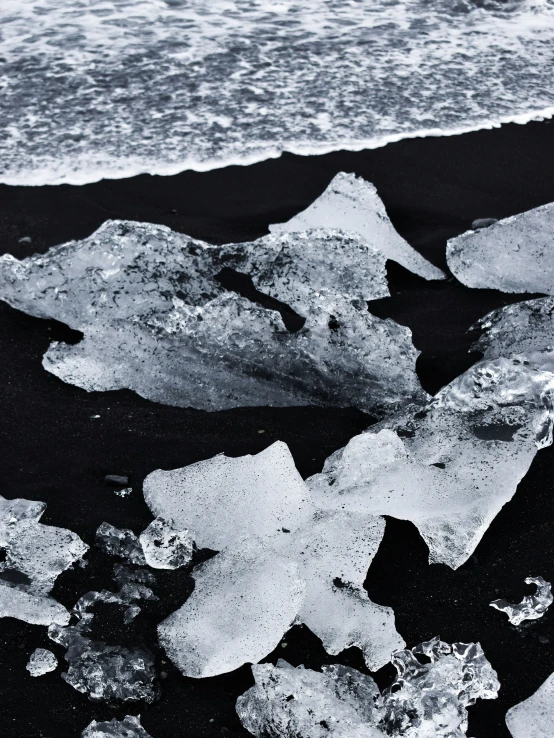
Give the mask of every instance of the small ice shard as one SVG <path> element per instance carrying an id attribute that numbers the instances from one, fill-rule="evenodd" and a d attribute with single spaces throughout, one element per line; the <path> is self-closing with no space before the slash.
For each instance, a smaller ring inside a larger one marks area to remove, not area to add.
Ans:
<path id="1" fill-rule="evenodd" d="M 409 270 L 426 279 L 444 279 L 445 275 L 441 270 L 431 264 L 417 252 L 397 233 L 389 219 L 384 206 L 373 184 L 351 173 L 341 172 L 335 176 L 321 196 L 304 210 L 285 223 L 271 225 L 269 229 L 274 233 L 303 231 L 313 228 L 339 229 L 360 234 L 369 244 L 383 254 L 386 259 L 394 260 Z"/>
<path id="2" fill-rule="evenodd" d="M 185 676 L 200 678 L 232 671 L 247 662 L 257 662 L 277 646 L 283 635 L 293 624 L 303 599 L 305 586 L 295 562 L 277 552 L 261 540 L 252 536 L 239 540 L 194 570 L 195 589 L 184 605 L 158 626 L 159 641 L 171 659 Z"/>
<path id="3" fill-rule="evenodd" d="M 5 582 L 0 582 L 0 618 L 5 617 L 15 618 L 30 624 L 47 626 L 52 624 L 65 625 L 70 621 L 70 614 L 66 608 L 51 597 L 35 594 L 27 589 L 23 589 L 23 585 L 16 586 Z"/>
<path id="4" fill-rule="evenodd" d="M 130 529 L 119 529 L 104 521 L 99 527 L 96 533 L 96 544 L 100 550 L 109 555 L 121 557 L 129 563 L 139 565 L 145 565 L 146 561 L 144 555 L 139 539 Z"/>
<path id="5" fill-rule="evenodd" d="M 412 520 L 429 546 L 431 562 L 443 562 L 456 569 L 468 559 L 497 513 L 514 494 L 518 483 L 526 473 L 538 449 L 552 443 L 554 373 L 533 367 L 521 357 L 512 359 L 501 358 L 478 363 L 446 387 L 425 407 L 412 407 L 373 427 L 327 459 L 323 471 L 307 480 L 314 501 L 319 508 L 377 515 L 385 515 Z"/>
<path id="6" fill-rule="evenodd" d="M 217 410 L 241 406 L 328 405 L 338 407 L 354 406 L 366 411 L 383 414 L 406 401 L 426 398 L 415 373 L 416 352 L 408 328 L 369 314 L 366 301 L 388 294 L 385 273 L 385 258 L 358 235 L 332 231 L 270 235 L 251 243 L 214 246 L 171 231 L 167 227 L 141 223 L 108 221 L 88 239 L 63 245 L 20 261 L 11 256 L 0 257 L 0 297 L 15 307 L 36 316 L 55 318 L 84 333 L 84 339 L 76 345 L 53 343 L 43 358 L 44 367 L 62 379 L 92 392 L 128 388 L 149 399 L 171 405 Z M 280 313 L 227 290 L 217 276 L 225 269 L 249 275 L 255 288 L 294 311 L 306 322 L 296 333 L 287 329 Z"/>
<path id="7" fill-rule="evenodd" d="M 105 483 L 110 486 L 125 487 L 129 482 L 129 477 L 127 476 L 117 475 L 113 474 L 105 475 Z"/>
<path id="8" fill-rule="evenodd" d="M 469 287 L 497 289 L 507 293 L 529 292 L 554 294 L 554 255 L 552 229 L 554 214 L 554 202 L 499 221 L 487 228 L 475 231 L 469 231 L 448 241 L 447 252 L 447 262 L 450 269 L 458 280 Z"/>
<path id="9" fill-rule="evenodd" d="M 31 245 L 32 243 L 32 239 L 29 237 L 23 237 L 17 240 L 20 245 Z"/>
<path id="10" fill-rule="evenodd" d="M 295 669 L 281 659 L 276 666 L 265 664 L 252 666 L 255 685 L 237 700 L 237 713 L 244 727 L 258 738 L 269 735 L 293 735 L 299 738 L 351 738 L 384 738 L 388 736 L 412 736 L 416 738 L 464 738 L 467 728 L 467 708 L 480 699 L 495 699 L 500 685 L 495 672 L 485 657 L 479 644 L 447 644 L 436 638 L 411 650 L 396 651 L 391 657 L 399 675 L 391 686 L 381 694 L 372 678 L 348 667 L 337 665 L 323 667 L 321 673 L 299 667 Z"/>
<path id="11" fill-rule="evenodd" d="M 140 717 L 127 715 L 121 722 L 115 718 L 110 721 L 102 722 L 92 721 L 88 727 L 83 732 L 80 738 L 151 738 L 150 734 L 145 731 L 140 722 Z"/>
<path id="12" fill-rule="evenodd" d="M 176 569 L 186 565 L 191 561 L 194 549 L 194 539 L 187 529 L 183 530 L 178 529 L 173 521 L 158 517 L 140 534 L 139 539 L 146 562 L 151 567 L 159 569 Z"/>
<path id="13" fill-rule="evenodd" d="M 53 671 L 57 668 L 58 662 L 54 653 L 49 650 L 41 648 L 37 648 L 31 655 L 26 667 L 32 677 L 37 677 Z"/>
<path id="14" fill-rule="evenodd" d="M 132 492 L 132 487 L 128 487 L 126 488 L 118 489 L 114 489 L 114 494 L 119 497 L 124 498 L 128 497 Z"/>
<path id="15" fill-rule="evenodd" d="M 552 673 L 533 695 L 508 710 L 506 717 L 506 724 L 513 738 L 551 738 L 554 734 L 554 675 Z"/>
<path id="16" fill-rule="evenodd" d="M 551 584 L 547 582 L 541 577 L 527 577 L 524 583 L 536 585 L 536 592 L 531 595 L 526 595 L 520 604 L 511 604 L 503 599 L 498 599 L 490 603 L 490 606 L 507 614 L 510 623 L 517 626 L 524 621 L 529 620 L 534 620 L 542 617 L 554 600 L 551 591 Z"/>
<path id="17" fill-rule="evenodd" d="M 471 225 L 471 230 L 477 230 L 481 229 L 486 228 L 498 222 L 498 219 L 494 218 L 480 218 L 473 221 Z"/>
<path id="18" fill-rule="evenodd" d="M 258 454 L 232 458 L 221 455 L 182 468 L 169 471 L 157 470 L 148 475 L 144 483 L 144 498 L 155 516 L 170 519 L 177 528 L 194 530 L 197 546 L 220 550 L 232 543 L 240 536 L 253 535 L 266 539 L 286 536 L 283 530 L 294 531 L 310 519 L 315 511 L 305 484 L 297 470 L 287 444 L 276 442 Z"/>

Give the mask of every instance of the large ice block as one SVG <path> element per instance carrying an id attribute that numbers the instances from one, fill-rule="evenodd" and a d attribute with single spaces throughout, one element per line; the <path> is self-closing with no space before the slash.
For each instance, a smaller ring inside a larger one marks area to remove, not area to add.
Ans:
<path id="1" fill-rule="evenodd" d="M 554 734 L 554 674 L 551 674 L 535 693 L 527 699 L 511 708 L 506 715 L 506 724 L 513 738 L 551 738 Z"/>

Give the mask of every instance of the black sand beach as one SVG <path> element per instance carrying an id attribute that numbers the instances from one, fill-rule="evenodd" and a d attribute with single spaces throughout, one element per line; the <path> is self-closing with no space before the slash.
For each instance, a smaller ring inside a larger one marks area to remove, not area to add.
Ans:
<path id="1" fill-rule="evenodd" d="M 474 217 L 505 217 L 554 200 L 554 122 L 546 121 L 451 137 L 407 140 L 372 151 L 340 152 L 318 157 L 286 156 L 254 165 L 166 177 L 143 176 L 82 186 L 0 187 L 0 250 L 21 257 L 73 238 L 84 238 L 109 217 L 160 223 L 192 236 L 218 243 L 252 239 L 266 233 L 268 224 L 285 220 L 314 200 L 338 171 L 355 172 L 374 183 L 397 230 L 431 262 L 444 268 L 446 239 L 468 229 Z M 63 383 L 41 368 L 41 357 L 51 340 L 78 340 L 78 334 L 57 323 L 31 318 L 0 303 L 0 436 L 4 455 L 2 495 L 47 501 L 43 522 L 71 528 L 92 545 L 97 526 L 104 521 L 139 532 L 152 518 L 140 494 L 143 477 L 155 468 L 175 468 L 223 452 L 232 456 L 258 452 L 277 439 L 287 442 L 303 477 L 319 471 L 325 458 L 374 420 L 355 410 L 249 408 L 216 413 L 166 407 L 147 401 L 128 391 L 92 394 Z M 541 450 L 515 496 L 494 521 L 471 560 L 455 572 L 442 565 L 427 565 L 427 549 L 413 525 L 388 519 L 385 537 L 365 582 L 372 600 L 395 609 L 397 628 L 410 647 L 437 634 L 447 641 L 480 641 L 502 684 L 499 698 L 471 707 L 469 735 L 478 738 L 509 738 L 503 719 L 507 709 L 532 694 L 552 671 L 554 652 L 554 614 L 548 612 L 542 619 L 518 630 L 508 625 L 505 616 L 488 606 L 497 596 L 517 601 L 527 592 L 522 579 L 531 574 L 554 580 L 554 448 Z M 224 676 L 198 681 L 184 677 L 158 653 L 159 671 L 165 672 L 161 700 L 151 705 L 131 705 L 113 710 L 103 704 L 94 704 L 61 681 L 62 667 L 34 681 L 24 667 L 35 647 L 52 647 L 44 629 L 4 618 L 0 632 L 0 668 L 4 678 L 0 717 L 0 735 L 10 738 L 75 738 L 91 720 L 140 713 L 143 726 L 155 738 L 194 738 L 245 734 L 234 712 L 235 699 L 252 683 L 249 666 Z M 370 311 L 411 327 L 420 356 L 417 369 L 424 388 L 434 393 L 479 358 L 467 352 L 474 339 L 466 330 L 491 309 L 529 297 L 466 288 L 455 281 L 426 282 L 389 262 L 390 297 L 371 303 Z M 167 572 L 159 576 L 160 603 L 148 603 L 134 625 L 127 629 L 109 612 L 98 618 L 97 635 L 108 641 L 153 647 L 156 624 L 184 600 L 194 583 L 186 572 Z M 307 628 L 295 626 L 268 660 L 282 659 L 314 668 L 337 660 L 364 670 L 361 654 L 355 648 L 330 658 Z M 109 560 L 93 550 L 88 572 L 70 571 L 60 577 L 53 594 L 69 608 L 86 589 L 111 588 Z M 130 475 L 134 493 L 127 499 L 118 498 L 102 481 L 108 473 Z M 390 681 L 393 668 L 387 667 L 376 676 L 382 687 Z M 31 246 L 17 243 L 25 235 L 32 239 Z"/>

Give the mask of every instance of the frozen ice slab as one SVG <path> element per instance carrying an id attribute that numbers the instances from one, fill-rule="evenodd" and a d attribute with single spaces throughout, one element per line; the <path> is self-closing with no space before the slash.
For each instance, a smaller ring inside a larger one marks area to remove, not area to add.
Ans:
<path id="1" fill-rule="evenodd" d="M 537 585 L 535 594 L 525 596 L 520 604 L 512 604 L 502 598 L 489 603 L 492 607 L 507 614 L 510 623 L 517 626 L 522 622 L 528 620 L 534 620 L 543 616 L 554 600 L 551 591 L 551 584 L 547 582 L 541 577 L 527 577 L 524 583 Z"/>
<path id="2" fill-rule="evenodd" d="M 139 540 L 142 547 L 146 563 L 153 568 L 173 570 L 186 565 L 191 561 L 194 549 L 194 538 L 187 529 L 181 530 L 175 525 L 174 521 L 163 518 L 157 518 L 139 535 Z"/>
<path id="3" fill-rule="evenodd" d="M 546 679 L 546 680 L 532 696 L 511 708 L 506 715 L 506 724 L 513 738 L 551 738 L 554 734 L 554 673 Z"/>
<path id="4" fill-rule="evenodd" d="M 479 699 L 495 699 L 500 685 L 495 672 L 485 657 L 479 644 L 447 644 L 436 638 L 411 650 L 396 651 L 391 657 L 398 673 L 391 687 L 381 694 L 372 678 L 351 668 L 338 665 L 324 667 L 321 673 L 299 667 L 295 669 L 281 659 L 276 666 L 266 664 L 252 666 L 255 685 L 237 700 L 237 712 L 244 727 L 259 738 L 269 735 L 293 735 L 299 738 L 349 738 L 379 738 L 387 736 L 411 736 L 415 738 L 464 738 L 467 728 L 467 708 Z"/>
<path id="5" fill-rule="evenodd" d="M 257 405 L 308 405 L 355 406 L 365 411 L 384 412 L 409 399 L 425 397 L 414 370 L 417 356 L 408 327 L 374 317 L 367 311 L 366 300 L 388 294 L 383 255 L 371 248 L 361 236 L 333 231 L 269 235 L 252 243 L 213 246 L 174 232 L 163 226 L 109 220 L 88 239 L 63 245 L 20 261 L 9 255 L 0 258 L 0 297 L 15 307 L 36 316 L 55 318 L 84 333 L 83 341 L 75 345 L 53 343 L 44 357 L 44 366 L 55 375 L 89 391 L 129 388 L 150 399 L 167 404 L 211 410 Z M 296 333 L 287 329 L 280 314 L 225 289 L 216 277 L 224 268 L 250 275 L 256 288 L 300 313 L 306 322 Z"/>
<path id="6" fill-rule="evenodd" d="M 80 738 L 151 738 L 150 734 L 145 731 L 140 722 L 140 717 L 127 715 L 121 722 L 115 718 L 109 721 L 103 722 L 92 721 L 82 733 Z"/>
<path id="7" fill-rule="evenodd" d="M 295 562 L 281 555 L 257 537 L 247 537 L 239 540 L 211 559 L 194 570 L 195 589 L 184 605 L 159 625 L 158 632 L 160 642 L 171 659 L 186 677 L 207 677 L 233 670 L 247 662 L 257 662 L 275 648 L 283 635 L 293 623 L 302 603 L 305 587 Z"/>
<path id="8" fill-rule="evenodd" d="M 413 407 L 373 427 L 327 459 L 323 471 L 307 480 L 315 503 L 321 508 L 395 517 L 410 520 L 416 525 L 429 547 L 431 562 L 442 562 L 456 569 L 468 559 L 499 510 L 513 496 L 519 482 L 526 473 L 538 449 L 552 443 L 552 396 L 554 374 L 534 367 L 521 358 L 481 361 L 443 389 L 426 407 Z"/>
<path id="9" fill-rule="evenodd" d="M 285 223 L 270 225 L 270 231 L 274 233 L 303 231 L 313 228 L 339 229 L 360 234 L 371 246 L 381 252 L 386 259 L 394 260 L 409 270 L 426 279 L 444 279 L 445 275 L 441 270 L 431 264 L 416 251 L 397 233 L 389 219 L 384 206 L 373 184 L 351 173 L 341 172 L 335 176 L 323 194 L 304 210 Z"/>
<path id="10" fill-rule="evenodd" d="M 58 662 L 54 653 L 49 650 L 41 648 L 37 648 L 31 655 L 26 667 L 32 677 L 37 677 L 53 671 L 57 668 Z"/>
<path id="11" fill-rule="evenodd" d="M 447 242 L 447 264 L 458 280 L 469 287 L 498 289 L 506 293 L 534 292 L 554 294 L 554 256 L 552 226 L 554 218 L 554 202 L 497 222 L 484 229 L 467 232 Z"/>

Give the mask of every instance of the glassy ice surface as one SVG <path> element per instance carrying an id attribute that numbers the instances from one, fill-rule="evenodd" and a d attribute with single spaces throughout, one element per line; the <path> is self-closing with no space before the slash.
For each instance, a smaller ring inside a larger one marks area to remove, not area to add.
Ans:
<path id="1" fill-rule="evenodd" d="M 27 664 L 26 669 L 32 677 L 37 677 L 53 671 L 57 668 L 58 662 L 55 654 L 49 650 L 41 648 L 37 648 L 31 655 Z"/>
<path id="2" fill-rule="evenodd" d="M 307 480 L 315 504 L 325 509 L 391 516 L 413 521 L 430 549 L 430 562 L 442 562 L 456 569 L 468 559 L 499 510 L 511 498 L 539 448 L 552 444 L 552 433 L 554 373 L 535 367 L 521 357 L 512 359 L 501 358 L 478 363 L 440 391 L 428 405 L 412 407 L 371 428 L 328 458 L 322 472 Z"/>
<path id="3" fill-rule="evenodd" d="M 511 708 L 506 715 L 506 724 L 513 738 L 550 738 L 554 733 L 554 673 L 546 679 L 546 680 L 532 696 Z"/>
<path id="4" fill-rule="evenodd" d="M 417 252 L 397 233 L 389 219 L 384 206 L 373 184 L 355 175 L 342 172 L 336 175 L 322 195 L 318 198 L 305 210 L 295 216 L 285 223 L 270 225 L 269 230 L 274 233 L 304 231 L 315 228 L 340 229 L 358 233 L 370 244 L 384 255 L 386 259 L 394 260 L 409 270 L 427 279 L 442 279 L 446 277 L 441 270 L 433 266 Z"/>
<path id="5" fill-rule="evenodd" d="M 151 738 L 150 734 L 145 731 L 140 722 L 140 717 L 128 715 L 121 722 L 115 718 L 109 721 L 103 722 L 92 721 L 88 727 L 81 733 L 81 738 Z"/>
<path id="6" fill-rule="evenodd" d="M 175 525 L 174 521 L 161 518 L 157 518 L 140 534 L 139 539 L 144 555 L 147 564 L 153 568 L 162 569 L 176 569 L 186 565 L 191 561 L 194 549 L 194 539 L 188 530 L 180 530 Z"/>
<path id="7" fill-rule="evenodd" d="M 524 580 L 526 584 L 532 584 L 536 586 L 536 592 L 531 595 L 526 595 L 520 604 L 512 604 L 502 598 L 489 603 L 492 607 L 507 614 L 510 623 L 516 626 L 527 620 L 534 620 L 543 616 L 554 600 L 551 591 L 551 584 L 547 582 L 541 577 L 528 577 Z"/>
<path id="8" fill-rule="evenodd" d="M 212 410 L 251 405 L 309 405 L 354 406 L 366 411 L 383 413 L 408 400 L 425 398 L 414 370 L 417 354 L 408 328 L 370 315 L 365 301 L 388 294 L 383 254 L 374 250 L 361 236 L 336 231 L 272 234 L 252 243 L 213 246 L 174 232 L 163 226 L 110 220 L 86 240 L 68 243 L 20 261 L 9 255 L 0 258 L 0 297 L 15 307 L 36 316 L 55 318 L 84 333 L 84 339 L 76 345 L 52 343 L 42 364 L 55 375 L 89 391 L 130 388 L 149 399 L 167 404 Z M 249 275 L 257 289 L 293 309 L 304 325 L 289 331 L 277 309 L 269 309 L 225 289 L 216 278 L 223 268 Z"/>
<path id="9" fill-rule="evenodd" d="M 99 527 L 96 533 L 95 541 L 98 548 L 106 554 L 119 557 L 131 564 L 141 565 L 145 565 L 146 561 L 142 547 L 138 537 L 134 532 L 129 529 L 119 529 L 104 521 Z"/>
<path id="10" fill-rule="evenodd" d="M 554 255 L 552 227 L 554 216 L 554 202 L 497 222 L 484 229 L 467 232 L 449 241 L 447 248 L 447 264 L 458 280 L 469 287 L 497 289 L 508 293 L 529 292 L 554 294 Z"/>
<path id="11" fill-rule="evenodd" d="M 259 738 L 269 735 L 292 736 L 299 738 L 322 738 L 326 736 L 366 738 L 378 738 L 386 736 L 410 736 L 417 738 L 464 738 L 467 728 L 467 708 L 480 699 L 495 699 L 500 685 L 495 672 L 485 657 L 479 644 L 447 644 L 435 638 L 410 650 L 397 651 L 391 656 L 398 675 L 391 686 L 381 694 L 372 678 L 351 668 L 338 665 L 324 666 L 321 673 L 299 667 L 295 669 L 281 659 L 276 666 L 269 664 L 252 666 L 255 685 L 237 700 L 237 712 L 244 727 Z"/>

